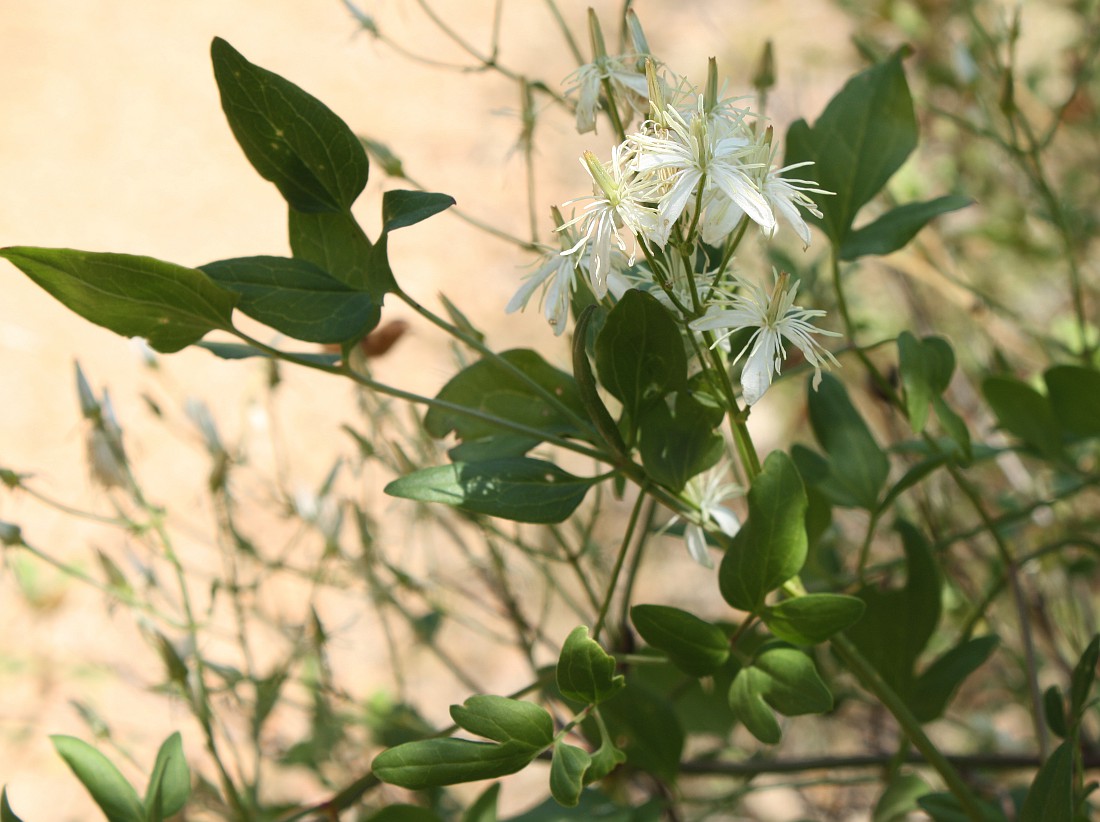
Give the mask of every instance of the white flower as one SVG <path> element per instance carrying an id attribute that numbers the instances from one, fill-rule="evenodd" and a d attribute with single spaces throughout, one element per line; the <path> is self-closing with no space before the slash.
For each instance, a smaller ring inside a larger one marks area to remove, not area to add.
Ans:
<path id="1" fill-rule="evenodd" d="M 736 484 L 723 481 L 726 473 L 725 465 L 719 467 L 690 479 L 684 490 L 684 497 L 699 511 L 685 527 L 685 538 L 689 553 L 695 561 L 708 568 L 714 567 L 707 550 L 706 529 L 713 523 L 728 537 L 736 535 L 742 525 L 733 511 L 720 504 L 726 500 L 743 494 L 743 489 Z"/>
<path id="2" fill-rule="evenodd" d="M 603 80 L 608 80 L 614 93 L 631 111 L 638 110 L 647 98 L 648 86 L 645 74 L 638 71 L 638 56 L 630 54 L 615 56 L 601 56 L 591 63 L 583 65 L 566 78 L 565 82 L 570 84 L 565 91 L 566 96 L 577 95 L 576 114 L 576 128 L 579 133 L 594 131 L 596 127 L 596 115 L 599 105 L 599 98 Z"/>
<path id="3" fill-rule="evenodd" d="M 816 204 L 805 192 L 830 195 L 835 193 L 817 187 L 816 181 L 781 177 L 784 172 L 807 165 L 812 165 L 814 161 L 806 161 L 781 168 L 771 168 L 764 180 L 762 186 L 764 195 L 769 204 L 790 224 L 802 241 L 805 249 L 809 247 L 811 240 L 810 229 L 798 209 L 799 205 L 817 218 L 822 218 L 822 214 Z M 774 235 L 776 227 L 774 225 L 768 236 Z"/>
<path id="4" fill-rule="evenodd" d="M 533 294 L 540 286 L 544 288 L 540 303 L 544 308 L 544 313 L 555 334 L 560 336 L 564 331 L 569 310 L 570 296 L 575 287 L 575 277 L 580 264 L 580 256 L 564 256 L 558 251 L 547 250 L 542 257 L 542 263 L 533 273 L 528 276 L 506 307 L 506 313 L 512 313 L 525 307 Z"/>
<path id="5" fill-rule="evenodd" d="M 724 202 L 729 202 L 767 230 L 774 229 L 775 217 L 761 190 L 751 174 L 754 165 L 745 161 L 754 151 L 740 120 L 729 116 L 710 116 L 703 109 L 703 98 L 699 97 L 696 110 L 687 118 L 671 106 L 667 106 L 661 124 L 651 123 L 651 133 L 638 134 L 631 138 L 636 151 L 635 163 L 640 173 L 658 176 L 665 184 L 658 207 L 663 235 L 666 239 L 673 224 L 691 205 L 702 184 L 706 208 L 721 209 Z"/>
<path id="6" fill-rule="evenodd" d="M 798 347 L 815 370 L 813 388 L 817 389 L 821 379 L 821 368 L 830 364 L 839 365 L 834 357 L 813 338 L 813 334 L 841 336 L 837 333 L 816 328 L 810 320 L 824 315 L 825 311 L 806 309 L 793 305 L 798 287 L 797 280 L 788 288 L 789 274 L 776 275 L 772 295 L 768 294 L 763 288 L 740 277 L 736 278 L 742 290 L 729 299 L 716 302 L 705 316 L 689 324 L 696 331 L 717 330 L 721 332 L 715 345 L 744 328 L 756 328 L 734 363 L 748 352 L 748 357 L 742 370 L 741 381 L 743 397 L 750 407 L 760 399 L 771 384 L 774 375 L 780 372 L 782 360 L 786 358 L 783 338 Z"/>
<path id="7" fill-rule="evenodd" d="M 605 166 L 590 152 L 585 152 L 582 163 L 594 182 L 594 196 L 571 201 L 567 204 L 589 199 L 581 214 L 559 227 L 559 231 L 578 225 L 579 241 L 561 254 L 566 256 L 586 252 L 591 254 L 589 281 L 596 298 L 601 300 L 608 291 L 608 277 L 612 270 L 612 243 L 625 254 L 627 247 L 618 229 L 623 226 L 633 235 L 648 239 L 654 236 L 657 229 L 658 217 L 656 210 L 651 204 L 654 198 L 653 184 L 632 171 L 620 147 L 613 148 L 611 161 Z"/>

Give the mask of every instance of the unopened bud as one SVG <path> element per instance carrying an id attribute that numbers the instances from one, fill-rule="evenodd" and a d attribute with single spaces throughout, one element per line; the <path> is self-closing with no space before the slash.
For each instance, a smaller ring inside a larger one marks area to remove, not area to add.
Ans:
<path id="1" fill-rule="evenodd" d="M 776 84 L 776 73 L 772 40 L 768 39 L 765 43 L 756 71 L 752 78 L 752 83 L 758 94 L 763 95 Z"/>
<path id="2" fill-rule="evenodd" d="M 11 547 L 21 546 L 23 543 L 20 526 L 4 521 L 0 521 L 0 544 Z"/>

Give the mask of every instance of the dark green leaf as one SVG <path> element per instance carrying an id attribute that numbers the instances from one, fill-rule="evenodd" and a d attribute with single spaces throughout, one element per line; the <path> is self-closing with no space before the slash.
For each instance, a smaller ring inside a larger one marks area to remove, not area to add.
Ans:
<path id="1" fill-rule="evenodd" d="M 1047 370 L 1044 375 L 1054 416 L 1065 430 L 1080 437 L 1100 437 L 1100 371 L 1090 368 L 1068 365 L 1059 365 Z"/>
<path id="2" fill-rule="evenodd" d="M 920 722 L 929 722 L 941 716 L 955 692 L 965 679 L 986 661 L 995 649 L 999 640 L 994 634 L 967 640 L 946 652 L 928 667 L 916 680 L 909 703 L 914 715 Z"/>
<path id="3" fill-rule="evenodd" d="M 1026 383 L 1014 378 L 1003 376 L 989 376 L 982 382 L 982 392 L 995 414 L 1001 427 L 1037 450 L 1049 459 L 1058 460 L 1063 457 L 1061 431 L 1048 399 Z"/>
<path id="4" fill-rule="evenodd" d="M 221 359 L 236 360 L 257 357 L 272 358 L 271 354 L 246 344 L 211 342 L 199 342 L 195 346 L 208 351 Z M 287 352 L 292 358 L 329 366 L 336 364 L 340 359 L 340 355 L 336 354 L 305 352 Z"/>
<path id="5" fill-rule="evenodd" d="M 805 595 L 786 600 L 764 610 L 762 617 L 771 632 L 781 639 L 798 645 L 813 645 L 824 641 L 837 632 L 845 629 L 859 620 L 863 614 L 865 607 L 863 601 L 855 597 L 833 594 L 822 593 Z"/>
<path id="6" fill-rule="evenodd" d="M 538 439 L 509 434 L 500 434 L 461 442 L 447 451 L 448 457 L 452 462 L 472 463 L 514 457 L 522 457 L 539 443 Z"/>
<path id="7" fill-rule="evenodd" d="M 943 792 L 925 794 L 917 799 L 918 806 L 932 818 L 933 822 L 973 822 L 972 817 L 964 811 L 954 794 Z M 983 822 L 1006 822 L 1005 816 L 994 806 L 985 802 L 979 802 Z"/>
<path id="8" fill-rule="evenodd" d="M 657 800 L 651 800 L 639 806 L 618 804 L 605 794 L 595 789 L 589 789 L 582 793 L 577 808 L 563 808 L 552 796 L 534 808 L 510 819 L 505 822 L 661 822 L 663 816 L 662 803 Z"/>
<path id="9" fill-rule="evenodd" d="M 0 822 L 24 822 L 14 812 L 11 807 L 8 800 L 5 787 L 0 790 Z"/>
<path id="10" fill-rule="evenodd" d="M 932 403 L 938 419 L 944 430 L 959 448 L 966 462 L 973 460 L 973 455 L 969 433 L 965 421 L 949 407 L 942 398 L 935 398 Z"/>
<path id="11" fill-rule="evenodd" d="M 794 716 L 811 713 L 824 713 L 833 707 L 832 695 L 818 674 L 811 658 L 803 651 L 778 642 L 769 642 L 764 645 L 754 658 L 750 670 L 755 677 L 765 677 L 761 689 L 764 700 L 774 709 L 785 716 Z"/>
<path id="12" fill-rule="evenodd" d="M 125 337 L 144 337 L 155 350 L 167 353 L 175 352 L 196 342 L 211 330 L 232 328 L 232 310 L 237 300 L 236 295 L 212 282 L 203 272 L 146 257 L 61 249 L 13 247 L 0 250 L 0 256 L 7 259 L 68 308 L 90 321 Z"/>
<path id="13" fill-rule="evenodd" d="M 889 462 L 885 454 L 875 441 L 867 426 L 849 398 L 843 383 L 831 375 L 825 373 L 818 390 L 809 392 L 809 410 L 811 423 L 816 437 L 829 457 L 830 471 L 828 481 L 818 486 L 838 505 L 856 506 L 870 510 L 875 509 L 889 472 Z"/>
<path id="14" fill-rule="evenodd" d="M 686 391 L 675 393 L 675 401 L 671 408 L 666 402 L 657 402 L 641 413 L 639 421 L 640 433 L 639 448 L 643 463 L 650 477 L 675 492 L 680 492 L 691 478 L 717 464 L 724 452 L 724 439 L 714 430 L 723 418 L 721 410 L 702 404 Z"/>
<path id="15" fill-rule="evenodd" d="M 514 742 L 540 751 L 552 744 L 554 734 L 552 718 L 546 710 L 532 703 L 499 696 L 477 695 L 468 698 L 462 706 L 452 705 L 450 709 L 451 716 L 455 723 L 466 730 L 497 742 Z"/>
<path id="16" fill-rule="evenodd" d="M 368 267 L 371 263 L 372 245 L 366 235 L 350 212 L 300 212 L 290 207 L 288 221 L 289 241 L 294 258 L 304 260 L 315 265 L 346 285 L 358 291 L 366 288 Z"/>
<path id="17" fill-rule="evenodd" d="M 1073 801 L 1074 743 L 1066 740 L 1049 757 L 1040 769 L 1030 787 L 1019 818 L 1019 822 L 1053 822 L 1057 820 L 1069 820 L 1073 818 L 1074 805 Z"/>
<path id="18" fill-rule="evenodd" d="M 730 650 L 728 637 L 722 629 L 687 612 L 673 607 L 657 605 L 637 605 L 631 608 L 631 619 L 641 636 L 652 646 L 665 652 L 671 662 L 686 673 L 697 677 L 709 675 L 722 666 L 729 657 Z"/>
<path id="19" fill-rule="evenodd" d="M 190 774 L 183 751 L 180 733 L 176 732 L 167 738 L 160 748 L 148 784 L 144 804 L 147 813 L 151 813 L 155 806 L 162 819 L 173 816 L 184 807 L 191 791 Z"/>
<path id="20" fill-rule="evenodd" d="M 937 337 L 930 337 L 919 341 L 907 331 L 898 336 L 900 370 L 907 412 L 912 430 L 916 433 L 923 431 L 931 401 L 943 393 L 949 382 L 955 366 L 954 352 L 946 341 Z"/>
<path id="21" fill-rule="evenodd" d="M 497 805 L 501 787 L 500 783 L 493 783 L 470 805 L 462 815 L 461 822 L 497 822 Z"/>
<path id="22" fill-rule="evenodd" d="M 351 206 L 367 182 L 369 167 L 367 156 L 359 140 L 339 117 L 320 101 L 284 78 L 251 63 L 224 40 L 217 38 L 212 41 L 211 54 L 223 109 L 233 133 L 249 161 L 262 177 L 274 183 L 289 204 L 301 212 L 344 211 Z"/>
<path id="23" fill-rule="evenodd" d="M 445 503 L 471 513 L 488 515 L 521 522 L 542 523 L 562 522 L 570 516 L 584 498 L 593 480 L 574 476 L 546 461 L 523 457 L 515 457 L 472 463 L 457 463 L 419 470 L 391 482 L 384 489 L 388 495 L 427 502 Z"/>
<path id="24" fill-rule="evenodd" d="M 458 373 L 437 393 L 437 399 L 483 412 L 496 417 L 560 436 L 582 437 L 584 433 L 562 408 L 549 402 L 528 380 L 534 383 L 581 419 L 588 417 L 577 384 L 570 375 L 551 366 L 537 353 L 528 349 L 514 349 L 498 355 L 527 376 L 526 381 L 513 370 L 491 358 L 482 359 Z M 460 440 L 480 439 L 502 433 L 500 427 L 488 422 L 433 406 L 425 415 L 424 426 L 433 437 L 442 438 L 453 430 Z"/>
<path id="25" fill-rule="evenodd" d="M 1052 685 L 1043 692 L 1043 712 L 1048 728 L 1058 737 L 1064 739 L 1068 737 L 1069 733 L 1065 710 L 1065 705 L 1061 690 L 1057 685 Z"/>
<path id="26" fill-rule="evenodd" d="M 910 523 L 900 521 L 897 527 L 902 536 L 907 566 L 907 580 L 904 589 L 884 589 L 874 584 L 864 588 L 857 594 L 867 605 L 862 619 L 847 630 L 847 636 L 894 690 L 908 702 L 913 696 L 915 662 L 927 644 L 939 620 L 941 609 L 941 581 L 927 541 Z"/>
<path id="27" fill-rule="evenodd" d="M 762 692 L 766 684 L 766 678 L 753 675 L 750 667 L 741 670 L 734 679 L 728 694 L 730 707 L 736 717 L 755 738 L 767 744 L 776 744 L 782 739 L 782 730 L 772 710 L 764 701 Z"/>
<path id="28" fill-rule="evenodd" d="M 528 746 L 518 743 L 485 743 L 459 739 L 444 738 L 416 741 L 399 745 L 383 752 L 373 760 L 372 771 L 382 781 L 412 790 L 421 790 L 429 788 L 499 777 L 517 772 L 529 764 L 537 753 Z"/>
<path id="29" fill-rule="evenodd" d="M 1075 667 L 1071 678 L 1070 701 L 1070 707 L 1072 722 L 1076 725 L 1084 710 L 1095 679 L 1098 660 L 1100 656 L 1100 635 L 1096 635 L 1089 643 Z"/>
<path id="30" fill-rule="evenodd" d="M 584 777 L 592 762 L 590 755 L 582 749 L 559 741 L 554 747 L 549 780 L 551 794 L 562 806 L 573 807 L 578 805 L 584 785 Z"/>
<path id="31" fill-rule="evenodd" d="M 588 636 L 588 628 L 579 625 L 570 634 L 563 646 L 556 669 L 557 686 L 564 697 L 585 704 L 598 704 L 612 697 L 624 687 L 624 676 L 615 673 L 616 661 L 595 641 Z"/>
<path id="32" fill-rule="evenodd" d="M 814 198 L 824 216 L 820 223 L 836 248 L 842 247 L 860 208 L 879 191 L 917 145 L 917 124 L 911 98 L 901 62 L 903 52 L 899 50 L 891 58 L 854 76 L 829 103 L 812 128 L 803 119 L 792 124 L 787 135 L 785 165 L 812 160 L 815 165 L 800 170 L 800 176 L 818 181 L 820 188 L 834 192 L 836 196 L 821 196 Z"/>
<path id="33" fill-rule="evenodd" d="M 722 560 L 719 572 L 719 583 L 722 596 L 733 607 L 750 612 L 760 612 L 767 594 L 798 573 L 805 561 L 807 553 L 805 522 L 807 499 L 800 477 L 790 457 L 780 451 L 773 451 L 766 459 L 762 472 L 756 477 L 748 494 L 748 520 L 735 537 Z"/>
<path id="34" fill-rule="evenodd" d="M 378 324 L 380 308 L 368 294 L 354 290 L 306 260 L 267 256 L 219 260 L 200 267 L 215 282 L 240 296 L 237 308 L 250 317 L 295 339 L 319 343 L 339 343 L 358 340 Z"/>
<path id="35" fill-rule="evenodd" d="M 383 808 L 369 817 L 366 822 L 441 822 L 440 817 L 431 810 L 418 806 L 406 804 L 393 804 Z"/>
<path id="36" fill-rule="evenodd" d="M 918 810 L 918 799 L 931 791 L 928 785 L 921 777 L 914 774 L 897 774 L 892 779 L 876 804 L 871 822 L 905 822 L 909 817 L 909 812 Z"/>
<path id="37" fill-rule="evenodd" d="M 653 296 L 633 288 L 625 294 L 608 316 L 595 344 L 595 361 L 601 384 L 622 403 L 626 414 L 632 425 L 636 426 L 641 412 L 645 407 L 664 396 L 685 386 L 687 378 L 687 360 L 679 327 L 670 313 Z"/>
<path id="38" fill-rule="evenodd" d="M 251 725 L 254 736 L 258 738 L 271 712 L 278 703 L 282 688 L 288 678 L 288 672 L 284 669 L 279 669 L 267 677 L 255 681 L 255 699 Z"/>
<path id="39" fill-rule="evenodd" d="M 97 750 L 81 740 L 69 736 L 55 735 L 50 737 L 57 752 L 73 771 L 110 822 L 144 822 L 145 813 L 136 791 L 112 763 Z"/>
<path id="40" fill-rule="evenodd" d="M 912 465 L 903 475 L 888 491 L 883 497 L 880 504 L 880 510 L 887 510 L 900 495 L 910 488 L 916 485 L 927 476 L 950 461 L 950 455 L 946 453 L 937 453 L 932 456 Z"/>
<path id="41" fill-rule="evenodd" d="M 384 192 L 382 209 L 384 232 L 389 232 L 413 225 L 445 210 L 455 204 L 454 198 L 445 194 L 420 191 L 392 190 Z"/>
<path id="42" fill-rule="evenodd" d="M 600 308 L 597 304 L 592 304 L 585 308 L 578 318 L 574 333 L 572 352 L 573 370 L 581 401 L 589 418 L 602 438 L 616 453 L 626 454 L 628 450 L 616 425 L 599 394 L 586 350 L 586 343 L 591 322 Z"/>
<path id="43" fill-rule="evenodd" d="M 684 743 L 684 733 L 669 702 L 667 693 L 659 693 L 631 679 L 614 699 L 601 705 L 598 709 L 606 724 L 610 740 L 605 740 L 605 744 L 612 742 L 621 747 L 630 766 L 671 782 L 675 781 L 679 772 Z M 614 748 L 609 748 L 605 766 L 619 761 L 619 755 Z M 594 761 L 593 771 L 601 764 Z"/>
<path id="44" fill-rule="evenodd" d="M 958 195 L 946 195 L 929 201 L 909 203 L 894 208 L 868 225 L 847 234 L 841 245 L 839 259 L 848 261 L 869 255 L 886 255 L 903 247 L 934 217 L 969 206 L 973 201 L 966 197 Z"/>

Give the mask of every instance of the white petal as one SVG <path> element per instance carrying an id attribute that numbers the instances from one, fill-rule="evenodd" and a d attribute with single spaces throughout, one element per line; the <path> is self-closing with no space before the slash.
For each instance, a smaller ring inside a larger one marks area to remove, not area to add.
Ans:
<path id="1" fill-rule="evenodd" d="M 705 533 L 702 527 L 694 523 L 689 523 L 685 529 L 685 536 L 689 553 L 692 558 L 698 563 L 708 568 L 713 568 L 713 563 L 707 549 Z"/>
<path id="2" fill-rule="evenodd" d="M 770 386 L 772 378 L 772 371 L 774 358 L 774 346 L 772 342 L 773 333 L 765 329 L 750 354 L 742 370 L 741 381 L 743 396 L 746 402 L 750 406 L 756 403 L 763 395 Z"/>
<path id="3" fill-rule="evenodd" d="M 716 506 L 709 511 L 710 516 L 718 525 L 722 532 L 731 537 L 736 535 L 740 529 L 741 524 L 737 516 L 730 510 L 722 506 Z"/>

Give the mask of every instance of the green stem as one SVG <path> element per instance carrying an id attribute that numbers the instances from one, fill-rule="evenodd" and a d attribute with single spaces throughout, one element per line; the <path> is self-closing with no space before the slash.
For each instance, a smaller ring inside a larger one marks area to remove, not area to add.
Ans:
<path id="1" fill-rule="evenodd" d="M 973 822 L 982 822 L 985 818 L 979 801 L 962 778 L 958 771 L 930 740 L 914 715 L 900 697 L 861 654 L 853 643 L 844 634 L 837 634 L 829 641 L 835 652 L 866 689 L 872 693 L 892 714 L 909 740 L 925 759 L 940 775 L 953 795 L 957 798 L 966 816 Z"/>
<path id="2" fill-rule="evenodd" d="M 633 535 L 643 503 L 648 494 L 648 486 L 641 486 L 631 513 L 626 531 L 623 536 L 614 566 L 609 577 L 606 593 L 601 604 L 598 616 L 592 631 L 592 637 L 597 640 L 603 628 L 610 605 Z"/>

